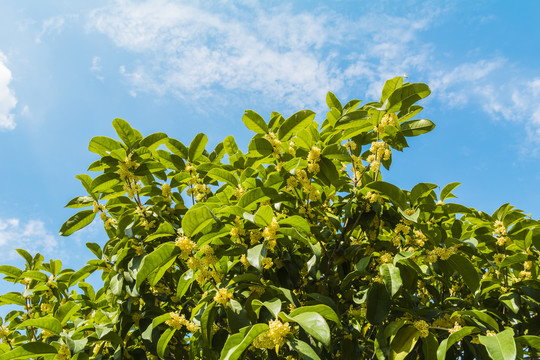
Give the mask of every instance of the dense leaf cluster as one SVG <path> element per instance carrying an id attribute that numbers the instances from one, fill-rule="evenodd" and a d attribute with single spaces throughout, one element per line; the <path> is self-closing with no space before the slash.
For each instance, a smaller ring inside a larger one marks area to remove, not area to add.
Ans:
<path id="1" fill-rule="evenodd" d="M 24 291 L 0 295 L 0 303 L 21 306 L 7 315 L 0 329 L 0 360 L 29 358 L 58 359 L 390 359 L 495 359 L 536 358 L 540 343 L 538 256 L 540 249 L 540 224 L 506 203 L 492 215 L 448 201 L 458 183 L 449 184 L 439 192 L 436 184 L 420 183 L 408 192 L 382 180 L 380 166 L 390 169 L 393 152 L 409 147 L 406 138 L 427 133 L 435 127 L 429 119 L 414 119 L 423 108 L 415 103 L 431 93 L 427 85 L 405 83 L 399 76 L 385 83 L 380 101 L 365 104 L 353 99 L 343 106 L 331 92 L 326 96 L 329 110 L 323 123 L 316 123 L 314 113 L 305 109 L 287 118 L 273 112 L 268 123 L 256 112 L 246 111 L 242 120 L 255 134 L 244 154 L 231 135 L 208 153 L 206 136 L 200 133 L 187 146 L 161 132 L 144 137 L 121 118 L 112 123 L 121 141 L 101 136 L 92 138 L 88 149 L 101 157 L 88 168 L 98 176 L 77 175 L 88 194 L 72 199 L 66 206 L 81 209 L 62 226 L 60 235 L 70 235 L 100 217 L 109 238 L 103 246 L 88 242 L 87 246 L 97 257 L 78 270 L 62 269 L 60 260 L 45 262 L 42 256 L 18 250 L 27 262 L 24 269 L 0 265 L 5 280 L 25 285 Z M 103 286 L 97 290 L 84 279 L 100 272 Z"/>

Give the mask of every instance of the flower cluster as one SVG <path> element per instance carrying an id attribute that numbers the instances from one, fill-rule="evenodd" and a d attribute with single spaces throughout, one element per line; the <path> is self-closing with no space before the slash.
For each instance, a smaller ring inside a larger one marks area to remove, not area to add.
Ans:
<path id="1" fill-rule="evenodd" d="M 220 304 L 224 307 L 226 306 L 229 301 L 233 298 L 233 294 L 229 293 L 227 289 L 223 288 L 218 290 L 217 291 L 213 299 L 216 302 Z"/>
<path id="2" fill-rule="evenodd" d="M 438 258 L 441 258 L 442 260 L 446 260 L 452 255 L 456 253 L 458 248 L 458 244 L 454 246 L 448 247 L 437 247 L 427 253 L 427 261 L 431 263 L 436 262 Z"/>
<path id="3" fill-rule="evenodd" d="M 308 155 L 308 169 L 312 174 L 316 174 L 320 171 L 320 167 L 318 163 L 320 159 L 320 155 L 321 151 L 320 149 L 316 147 L 312 147 Z"/>
<path id="4" fill-rule="evenodd" d="M 132 155 L 133 154 L 129 154 L 126 158 L 124 162 L 119 161 L 118 165 L 119 165 L 118 173 L 120 176 L 121 180 L 134 180 L 137 182 L 139 179 L 134 175 L 133 170 L 137 169 L 137 168 L 141 165 L 131 159 Z"/>
<path id="5" fill-rule="evenodd" d="M 493 236 L 495 236 L 497 240 L 496 239 L 496 243 L 498 246 L 502 246 L 509 245 L 511 242 L 510 238 L 507 236 L 507 229 L 504 225 L 502 221 L 498 220 L 496 220 L 494 224 L 495 231 L 493 232 Z"/>
<path id="6" fill-rule="evenodd" d="M 269 141 L 273 148 L 273 156 L 277 158 L 280 158 L 282 153 L 281 142 L 272 131 L 267 134 L 265 134 L 264 138 Z"/>
<path id="7" fill-rule="evenodd" d="M 246 235 L 246 231 L 244 229 L 241 220 L 242 219 L 238 216 L 237 215 L 234 221 L 234 226 L 230 231 L 230 236 L 235 239 L 240 240 L 240 237 Z"/>
<path id="8" fill-rule="evenodd" d="M 198 331 L 200 327 L 196 324 L 187 320 L 183 314 L 180 315 L 174 312 L 168 313 L 171 317 L 171 319 L 165 321 L 166 324 L 171 327 L 177 330 L 181 330 L 181 328 L 185 326 L 189 332 L 194 333 Z"/>
<path id="9" fill-rule="evenodd" d="M 269 323 L 269 330 L 262 333 L 255 338 L 253 342 L 253 346 L 257 348 L 264 349 L 270 349 L 275 348 L 277 354 L 279 352 L 279 348 L 285 344 L 287 335 L 292 331 L 288 323 L 283 323 L 279 320 L 271 320 Z"/>
<path id="10" fill-rule="evenodd" d="M 370 149 L 371 155 L 368 156 L 367 161 L 370 165 L 370 169 L 375 173 L 379 171 L 382 160 L 389 160 L 391 155 L 391 151 L 388 145 L 385 141 L 378 141 L 372 142 Z"/>
<path id="11" fill-rule="evenodd" d="M 180 248 L 181 252 L 181 257 L 185 260 L 187 260 L 191 254 L 193 252 L 197 251 L 197 245 L 187 237 L 183 235 L 180 235 L 175 242 L 175 245 Z"/>
<path id="12" fill-rule="evenodd" d="M 263 230 L 262 234 L 266 241 L 266 246 L 268 250 L 272 251 L 275 247 L 277 243 L 277 230 L 279 229 L 279 225 L 276 217 L 273 217 L 271 223 Z"/>
<path id="13" fill-rule="evenodd" d="M 368 203 L 373 203 L 377 202 L 382 203 L 383 201 L 382 197 L 378 194 L 374 192 L 369 191 L 365 196 L 365 198 L 370 202 Z"/>
<path id="14" fill-rule="evenodd" d="M 384 134 L 386 126 L 396 126 L 396 117 L 395 113 L 388 113 L 383 116 L 383 117 L 381 121 L 374 129 L 375 132 L 381 135 Z"/>
<path id="15" fill-rule="evenodd" d="M 429 334 L 429 325 L 426 321 L 422 320 L 418 320 L 413 322 L 413 326 L 420 332 L 420 337 L 423 338 L 427 337 Z"/>
<path id="16" fill-rule="evenodd" d="M 162 192 L 162 196 L 169 198 L 172 194 L 171 190 L 171 186 L 168 184 L 163 182 L 161 190 Z"/>
<path id="17" fill-rule="evenodd" d="M 56 358 L 58 360 L 67 360 L 71 358 L 71 353 L 68 346 L 66 344 L 62 344 L 59 349 Z"/>
<path id="18" fill-rule="evenodd" d="M 316 201 L 320 199 L 321 195 L 319 190 L 313 185 L 312 185 L 310 180 L 305 170 L 299 168 L 296 172 L 296 180 L 287 180 L 287 186 L 291 189 L 296 187 L 299 183 L 302 185 L 304 193 L 306 194 L 311 201 Z M 291 179 L 293 178 L 288 178 Z"/>

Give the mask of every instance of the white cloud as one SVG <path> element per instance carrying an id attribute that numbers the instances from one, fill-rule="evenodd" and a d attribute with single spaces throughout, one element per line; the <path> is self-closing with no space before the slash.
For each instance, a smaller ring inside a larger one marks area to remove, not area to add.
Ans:
<path id="1" fill-rule="evenodd" d="M 51 232 L 46 229 L 45 224 L 41 220 L 31 219 L 25 222 L 15 218 L 10 218 L 4 219 L 0 218 L 0 249 L 8 259 L 13 259 L 17 257 L 17 253 L 12 249 L 17 248 L 21 248 L 26 250 L 32 254 L 39 252 L 46 256 L 53 257 L 57 257 L 58 245 L 58 240 Z"/>
<path id="2" fill-rule="evenodd" d="M 94 56 L 92 59 L 92 64 L 90 68 L 90 71 L 95 74 L 96 78 L 101 81 L 105 80 L 104 79 L 104 78 L 101 74 L 102 72 L 101 57 L 97 56 Z"/>
<path id="3" fill-rule="evenodd" d="M 4 54 L 0 51 L 0 130 L 13 130 L 16 125 L 12 111 L 15 107 L 17 103 L 17 100 L 12 90 L 9 86 L 12 79 L 12 74 L 10 70 L 6 65 L 7 59 Z"/>
<path id="4" fill-rule="evenodd" d="M 413 76 L 412 81 L 425 81 L 432 87 L 434 97 L 451 106 L 474 104 L 495 117 L 524 124 L 532 139 L 540 130 L 540 100 L 539 85 L 521 74 L 511 73 L 512 64 L 509 58 L 488 55 L 466 62 L 447 62 L 438 52 L 437 44 L 423 40 L 424 33 L 439 23 L 452 8 L 426 4 L 413 17 L 406 14 L 395 16 L 381 8 L 355 19 L 326 8 L 297 13 L 288 5 L 271 7 L 256 1 L 244 1 L 242 6 L 220 1 L 207 7 L 198 2 L 175 2 L 168 0 L 151 0 L 143 1 L 120 0 L 94 11 L 89 18 L 89 29 L 104 33 L 118 46 L 134 54 L 134 61 L 120 67 L 120 73 L 133 85 L 129 91 L 134 97 L 139 92 L 170 93 L 191 101 L 229 91 L 252 95 L 260 95 L 274 103 L 280 102 L 282 107 L 298 108 L 305 106 L 323 110 L 326 91 L 330 90 L 343 97 L 361 94 L 376 100 L 386 79 L 407 73 Z"/>

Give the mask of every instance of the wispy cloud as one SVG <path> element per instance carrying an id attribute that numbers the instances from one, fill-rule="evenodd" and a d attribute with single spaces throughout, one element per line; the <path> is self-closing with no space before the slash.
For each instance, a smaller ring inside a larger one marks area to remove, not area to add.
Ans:
<path id="1" fill-rule="evenodd" d="M 211 97 L 226 90 L 256 95 L 296 108 L 306 106 L 323 109 L 326 91 L 331 90 L 345 97 L 364 93 L 371 98 L 377 98 L 385 79 L 407 73 L 414 76 L 414 81 L 427 81 L 433 89 L 434 97 L 451 106 L 477 104 L 492 116 L 518 123 L 526 118 L 525 126 L 532 138 L 540 132 L 540 107 L 533 105 L 540 103 L 537 81 L 507 73 L 503 77 L 498 71 L 512 66 L 512 58 L 488 55 L 466 62 L 445 62 L 438 54 L 437 44 L 424 40 L 428 30 L 436 26 L 452 9 L 427 5 L 413 16 L 382 11 L 353 19 L 349 16 L 326 8 L 297 12 L 287 5 L 269 7 L 256 1 L 244 2 L 243 6 L 219 1 L 210 10 L 197 2 L 174 2 L 166 0 L 152 0 L 142 1 L 119 0 L 95 11 L 89 16 L 89 28 L 107 35 L 116 45 L 136 55 L 134 61 L 123 65 L 119 70 L 130 82 L 133 96 L 138 92 L 171 93 L 188 100 Z"/>
<path id="2" fill-rule="evenodd" d="M 12 79 L 12 74 L 10 70 L 7 66 L 7 58 L 0 50 L 0 130 L 13 130 L 16 126 L 14 118 L 13 110 L 17 104 L 17 100 L 12 89 L 10 87 L 10 83 Z"/>
<path id="3" fill-rule="evenodd" d="M 11 260 L 17 257 L 17 253 L 12 249 L 17 248 L 22 248 L 28 251 L 32 254 L 40 251 L 44 256 L 51 256 L 56 257 L 58 249 L 58 240 L 51 232 L 46 229 L 45 224 L 41 220 L 33 219 L 25 221 L 15 218 L 0 218 L 0 249 L 6 258 Z"/>

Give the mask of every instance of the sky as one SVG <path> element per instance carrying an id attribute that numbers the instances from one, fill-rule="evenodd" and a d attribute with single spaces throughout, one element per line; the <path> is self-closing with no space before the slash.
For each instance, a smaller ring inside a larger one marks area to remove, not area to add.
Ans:
<path id="1" fill-rule="evenodd" d="M 325 119 L 325 95 L 330 90 L 344 103 L 349 100 L 378 101 L 385 79 L 406 74 L 410 82 L 428 83 L 433 94 L 420 104 L 426 109 L 420 114 L 438 124 L 433 132 L 410 140 L 410 148 L 394 156 L 394 163 L 384 179 L 408 190 L 421 181 L 442 185 L 457 181 L 463 183 L 455 192 L 460 203 L 491 213 L 507 201 L 539 220 L 540 216 L 540 66 L 540 38 L 536 18 L 540 11 L 540 2 L 534 1 L 321 1 L 184 1 L 150 0 L 87 1 L 73 0 L 46 1 L 0 1 L 0 248 L 3 264 L 22 264 L 14 249 L 21 248 L 63 261 L 65 267 L 79 268 L 93 256 L 84 244 L 88 241 L 102 244 L 107 240 L 100 221 L 67 238 L 58 235 L 61 224 L 77 211 L 63 206 L 71 199 L 86 193 L 74 175 L 83 173 L 98 156 L 86 150 L 93 135 L 116 136 L 110 122 L 117 117 L 125 119 L 145 135 L 161 131 L 187 144 L 199 131 L 208 134 L 210 149 L 231 134 L 244 150 L 251 135 L 240 120 L 245 109 L 255 110 L 267 120 L 273 110 L 288 116 L 301 109 L 315 110 L 318 122 Z"/>

